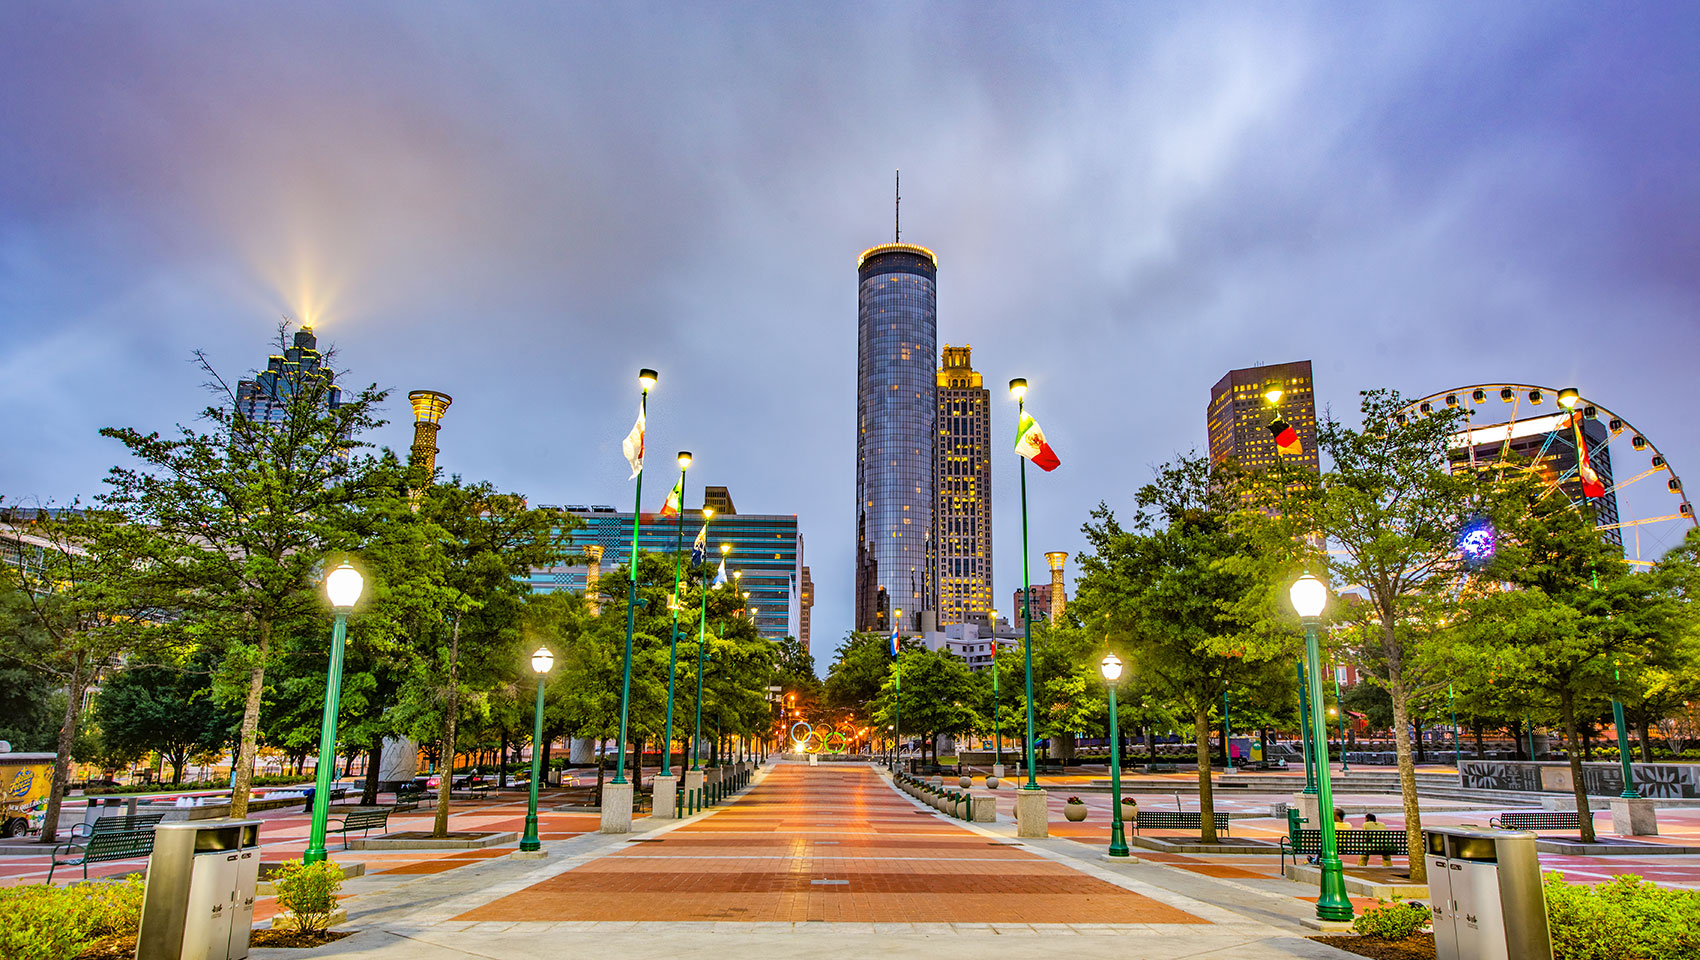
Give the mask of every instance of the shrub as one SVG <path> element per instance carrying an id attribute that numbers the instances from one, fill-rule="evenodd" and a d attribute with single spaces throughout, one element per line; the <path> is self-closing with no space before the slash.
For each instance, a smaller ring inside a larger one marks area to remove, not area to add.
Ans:
<path id="1" fill-rule="evenodd" d="M 333 862 L 327 860 L 308 865 L 295 861 L 284 863 L 273 879 L 279 907 L 288 910 L 295 919 L 297 928 L 303 932 L 320 932 L 328 929 L 337 906 L 336 894 L 342 883 L 342 873 Z"/>
<path id="2" fill-rule="evenodd" d="M 1066 801 L 1069 804 L 1083 804 L 1083 801 L 1077 796 L 1069 796 Z"/>
<path id="3" fill-rule="evenodd" d="M 1700 891 L 1665 888 L 1628 874 L 1594 886 L 1566 883 L 1560 874 L 1551 871 L 1543 879 L 1555 960 L 1695 960 L 1700 957 Z"/>
<path id="4" fill-rule="evenodd" d="M 1431 919 L 1431 911 L 1423 904 L 1403 901 L 1396 897 L 1391 902 L 1377 897 L 1377 906 L 1367 910 L 1354 921 L 1353 928 L 1356 933 L 1391 941 L 1407 940 L 1421 932 Z"/>
<path id="5" fill-rule="evenodd" d="M 0 888 L 0 956 L 10 960 L 70 960 L 94 940 L 117 934 L 134 934 L 139 926 L 144 882 L 139 874 L 121 881 L 103 880 L 78 883 L 62 887 L 35 885 Z"/>

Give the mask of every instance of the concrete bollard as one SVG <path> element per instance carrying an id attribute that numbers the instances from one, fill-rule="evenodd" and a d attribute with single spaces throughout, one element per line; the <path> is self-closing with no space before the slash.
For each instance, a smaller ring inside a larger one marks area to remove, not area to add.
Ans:
<path id="1" fill-rule="evenodd" d="M 971 809 L 972 813 L 971 822 L 988 823 L 996 821 L 996 799 L 989 796 L 977 796 L 972 799 Z"/>

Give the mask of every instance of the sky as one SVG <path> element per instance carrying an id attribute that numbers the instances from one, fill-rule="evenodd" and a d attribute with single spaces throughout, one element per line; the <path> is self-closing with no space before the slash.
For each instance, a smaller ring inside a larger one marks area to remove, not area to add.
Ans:
<path id="1" fill-rule="evenodd" d="M 440 467 L 551 503 L 631 503 L 620 443 L 636 412 L 638 367 L 661 371 L 649 415 L 651 451 L 693 450 L 691 505 L 705 483 L 729 486 L 740 512 L 798 515 L 818 596 L 812 641 L 822 669 L 853 616 L 857 253 L 893 237 L 893 171 L 903 170 L 903 238 L 938 253 L 939 343 L 968 344 L 994 393 L 993 436 L 1014 441 L 1015 412 L 1001 385 L 1019 375 L 1063 466 L 1029 478 L 1031 552 L 1082 549 L 1081 523 L 1100 500 L 1123 512 L 1157 465 L 1204 446 L 1208 388 L 1234 366 L 1313 359 L 1319 410 L 1353 421 L 1359 390 L 1388 386 L 1414 398 L 1477 382 L 1569 386 L 1631 421 L 1679 470 L 1700 470 L 1700 423 L 1686 399 L 1700 342 L 1700 7 L 1682 3 L 1164 4 L 832 3 L 6 3 L 0 11 L 0 492 L 9 503 L 92 496 L 122 453 L 100 427 L 169 430 L 208 403 L 192 350 L 235 377 L 263 364 L 281 317 L 312 320 L 353 383 L 395 390 L 376 441 L 403 449 L 411 439 L 405 392 L 432 387 L 455 397 L 440 435 Z M 1022 579 L 1016 457 L 1004 444 L 994 461 L 995 596 L 1007 600 Z"/>

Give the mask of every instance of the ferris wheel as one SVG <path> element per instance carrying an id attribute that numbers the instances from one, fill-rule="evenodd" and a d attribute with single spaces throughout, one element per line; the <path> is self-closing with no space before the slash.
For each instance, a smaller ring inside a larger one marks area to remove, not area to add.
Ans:
<path id="1" fill-rule="evenodd" d="M 1399 417 L 1422 416 L 1447 408 L 1462 409 L 1465 417 L 1463 431 L 1453 437 L 1449 454 L 1452 470 L 1478 470 L 1506 460 L 1509 453 L 1531 461 L 1553 487 L 1578 504 L 1588 501 L 1601 534 L 1622 546 L 1628 563 L 1649 567 L 1698 524 L 1679 477 L 1659 448 L 1628 420 L 1573 388 L 1556 389 L 1528 384 L 1479 384 L 1455 388 L 1418 399 L 1404 408 Z"/>

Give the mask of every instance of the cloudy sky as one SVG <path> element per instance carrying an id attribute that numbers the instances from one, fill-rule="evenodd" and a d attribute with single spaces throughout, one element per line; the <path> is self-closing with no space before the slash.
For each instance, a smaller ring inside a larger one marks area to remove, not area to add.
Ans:
<path id="1" fill-rule="evenodd" d="M 1153 465 L 1203 445 L 1207 390 L 1231 366 L 1314 359 L 1320 403 L 1349 418 L 1360 389 L 1387 385 L 1416 396 L 1478 381 L 1570 385 L 1642 428 L 1678 469 L 1700 470 L 1700 422 L 1687 398 L 1700 345 L 1700 9 L 1684 4 L 508 3 L 42 4 L 0 6 L 0 495 L 58 501 L 95 492 L 120 452 L 95 432 L 108 424 L 167 430 L 206 402 L 188 355 L 200 347 L 232 375 L 262 364 L 279 317 L 311 318 L 356 381 L 398 390 L 381 442 L 407 444 L 406 390 L 432 386 L 455 396 L 441 438 L 441 466 L 553 503 L 630 503 L 618 442 L 634 417 L 639 366 L 661 370 L 650 419 L 654 449 L 696 451 L 693 484 L 728 484 L 742 512 L 798 514 L 818 589 L 817 656 L 850 626 L 853 581 L 856 254 L 892 236 L 892 171 L 903 169 L 903 237 L 939 253 L 939 342 L 966 344 L 994 387 L 1021 375 L 1064 466 L 1030 483 L 1033 551 L 1080 548 L 1079 524 L 1099 499 L 1124 508 Z M 1005 450 L 994 471 L 997 597 L 1021 581 L 1014 456 Z M 1014 415 L 999 386 L 994 432 L 1013 441 Z"/>

